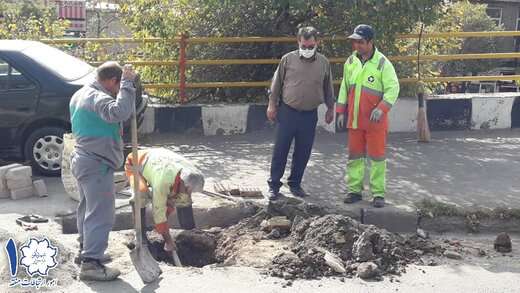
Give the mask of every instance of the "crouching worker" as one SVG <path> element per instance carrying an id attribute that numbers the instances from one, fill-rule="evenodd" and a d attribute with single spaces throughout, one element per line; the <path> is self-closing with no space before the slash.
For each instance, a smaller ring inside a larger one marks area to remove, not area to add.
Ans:
<path id="1" fill-rule="evenodd" d="M 204 186 L 204 178 L 201 172 L 190 162 L 182 156 L 170 150 L 162 148 L 154 148 L 138 151 L 138 157 L 140 169 L 139 184 L 139 189 L 145 199 L 141 211 L 141 221 L 144 228 L 145 210 L 145 205 L 151 201 L 153 214 L 153 219 L 156 231 L 161 234 L 165 242 L 164 250 L 170 252 L 176 249 L 174 242 L 169 231 L 168 217 L 176 210 L 180 226 L 184 229 L 192 229 L 195 225 L 193 218 L 191 193 L 202 191 Z M 125 168 L 125 172 L 131 184 L 133 185 L 133 170 L 132 153 L 126 158 Z M 147 241 L 146 235 L 143 235 L 143 240 Z"/>

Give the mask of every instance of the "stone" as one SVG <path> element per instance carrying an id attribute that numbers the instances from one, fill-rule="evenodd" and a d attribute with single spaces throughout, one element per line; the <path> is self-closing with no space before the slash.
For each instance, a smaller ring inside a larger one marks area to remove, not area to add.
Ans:
<path id="1" fill-rule="evenodd" d="M 217 234 L 222 233 L 223 229 L 220 227 L 213 227 L 207 230 L 208 233 Z"/>
<path id="2" fill-rule="evenodd" d="M 373 244 L 372 243 L 370 237 L 371 239 L 371 233 L 370 233 L 366 231 L 362 233 L 362 234 L 356 241 L 353 246 L 352 252 L 354 257 L 356 261 L 361 262 L 365 262 L 374 258 Z"/>
<path id="3" fill-rule="evenodd" d="M 332 268 L 335 272 L 342 274 L 346 273 L 346 270 L 340 258 L 336 255 L 328 251 L 326 251 L 324 257 L 324 259 L 327 265 Z"/>
<path id="4" fill-rule="evenodd" d="M 30 197 L 34 195 L 33 192 L 33 186 L 31 185 L 28 187 L 17 189 L 11 190 L 11 198 L 14 200 L 22 199 Z"/>
<path id="5" fill-rule="evenodd" d="M 9 189 L 10 190 L 15 190 L 30 187 L 34 186 L 33 185 L 33 183 L 31 177 L 19 177 L 15 179 L 7 179 L 7 186 Z"/>
<path id="6" fill-rule="evenodd" d="M 507 233 L 503 232 L 503 233 L 498 234 L 494 242 L 494 249 L 498 252 L 504 253 L 508 253 L 512 251 L 512 242 L 510 237 Z"/>
<path id="7" fill-rule="evenodd" d="M 357 269 L 357 276 L 363 279 L 371 279 L 377 277 L 379 274 L 379 270 L 377 265 L 372 262 L 364 262 L 359 265 Z"/>
<path id="8" fill-rule="evenodd" d="M 45 182 L 41 179 L 37 180 L 36 180 L 33 182 L 34 194 L 40 197 L 45 197 L 49 195 L 47 189 Z"/>
<path id="9" fill-rule="evenodd" d="M 268 231 L 271 231 L 275 229 L 277 229 L 281 231 L 289 231 L 291 228 L 291 221 L 289 220 L 284 216 L 276 216 L 278 217 L 273 217 L 268 220 L 267 221 L 267 226 L 264 228 Z"/>
<path id="10" fill-rule="evenodd" d="M 425 239 L 429 238 L 429 233 L 426 231 L 420 228 L 418 228 L 416 232 L 417 236 L 423 239 Z"/>
<path id="11" fill-rule="evenodd" d="M 338 232 L 334 234 L 334 239 L 336 244 L 342 244 L 346 243 L 346 241 L 345 234 L 341 232 Z"/>
<path id="12" fill-rule="evenodd" d="M 32 170 L 30 166 L 20 166 L 9 169 L 6 173 L 4 178 L 8 181 L 11 180 L 15 180 L 24 177 L 28 177 L 28 178 L 32 177 Z"/>
<path id="13" fill-rule="evenodd" d="M 455 259 L 458 260 L 462 259 L 462 255 L 456 252 L 451 250 L 448 250 L 444 252 L 444 256 L 451 259 Z"/>
<path id="14" fill-rule="evenodd" d="M 268 239 L 280 239 L 281 237 L 281 233 L 279 229 L 277 228 L 273 229 L 266 237 Z"/>

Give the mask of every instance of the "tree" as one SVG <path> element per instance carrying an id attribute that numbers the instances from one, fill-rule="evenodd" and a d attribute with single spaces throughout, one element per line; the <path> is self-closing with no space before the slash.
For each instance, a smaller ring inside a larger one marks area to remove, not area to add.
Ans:
<path id="1" fill-rule="evenodd" d="M 435 23 L 428 25 L 424 28 L 424 33 L 435 32 L 459 32 L 482 31 L 499 31 L 504 29 L 497 25 L 486 13 L 487 4 L 475 4 L 465 0 L 452 3 L 448 3 L 437 7 L 438 10 L 437 15 L 443 15 Z M 497 51 L 497 38 L 449 38 L 445 39 L 422 39 L 421 54 L 426 55 L 459 54 L 476 53 L 491 53 Z M 496 62 L 484 60 L 456 60 L 458 61 L 439 62 L 421 61 L 421 75 L 423 78 L 429 76 L 452 76 L 475 75 L 481 72 L 486 71 L 496 66 Z M 397 43 L 399 55 L 417 55 L 418 40 L 413 40 L 401 40 Z M 417 67 L 408 62 L 406 63 L 399 63 L 397 67 L 400 75 L 410 77 L 417 77 Z M 416 89 L 413 85 L 406 85 L 402 87 L 402 95 L 409 96 L 413 96 Z M 427 85 L 430 91 L 443 91 L 444 84 L 437 83 Z M 419 24 L 413 32 L 419 33 Z"/>
<path id="2" fill-rule="evenodd" d="M 68 26 L 68 22 L 64 20 L 59 20 L 54 9 L 38 4 L 33 1 L 27 0 L 16 1 L 12 0 L 4 0 L 0 2 L 0 39 L 22 39 L 37 40 L 43 38 L 63 37 L 65 30 Z"/>
<path id="3" fill-rule="evenodd" d="M 440 0 L 367 0 L 361 1 L 281 0 L 277 1 L 265 0 L 244 1 L 234 0 L 129 0 L 121 3 L 121 10 L 124 20 L 137 38 L 152 37 L 173 38 L 184 32 L 188 32 L 192 36 L 294 36 L 299 25 L 314 25 L 327 36 L 344 35 L 346 31 L 351 32 L 358 23 L 371 23 L 376 30 L 378 46 L 389 56 L 399 51 L 395 37 L 399 33 L 407 33 L 414 30 L 420 17 L 428 25 L 438 18 L 439 7 L 445 2 Z M 295 49 L 295 44 L 282 44 L 274 43 L 219 45 L 213 44 L 189 45 L 188 52 L 188 59 L 263 58 L 278 58 L 289 51 Z M 275 67 L 270 65 L 264 66 L 254 65 L 250 66 L 221 66 L 207 67 L 197 66 L 189 68 L 188 77 L 190 82 L 205 81 L 254 81 L 269 80 L 272 76 Z M 231 90 L 220 90 L 193 92 L 192 98 L 213 96 L 214 100 L 239 101 L 265 98 L 265 90 L 251 89 L 243 89 Z M 140 47 L 140 55 L 149 59 L 178 59 L 176 45 L 166 41 L 158 44 L 146 44 Z M 144 79 L 157 82 L 176 82 L 176 68 L 143 68 Z M 328 56 L 349 56 L 351 46 L 345 42 L 329 42 L 322 45 L 321 51 Z M 334 68 L 335 76 L 340 76 L 342 65 L 338 64 Z"/>

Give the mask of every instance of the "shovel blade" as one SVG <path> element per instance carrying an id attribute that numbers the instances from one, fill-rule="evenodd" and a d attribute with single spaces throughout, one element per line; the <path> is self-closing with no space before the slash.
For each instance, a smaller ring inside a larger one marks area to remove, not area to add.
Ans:
<path id="1" fill-rule="evenodd" d="M 130 255 L 132 262 L 138 273 L 144 283 L 150 283 L 158 279 L 162 272 L 158 264 L 151 254 L 146 246 L 140 246 L 142 247 L 137 247 L 130 251 Z"/>

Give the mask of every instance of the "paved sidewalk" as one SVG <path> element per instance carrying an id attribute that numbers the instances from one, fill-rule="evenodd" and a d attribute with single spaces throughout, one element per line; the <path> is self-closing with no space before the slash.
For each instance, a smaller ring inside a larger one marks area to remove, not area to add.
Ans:
<path id="1" fill-rule="evenodd" d="M 462 207 L 520 207 L 520 129 L 502 131 L 434 132 L 432 143 L 424 144 L 416 143 L 415 134 L 391 134 L 389 138 L 388 153 L 388 188 L 387 201 L 398 207 L 411 208 L 415 202 L 425 199 L 430 199 L 455 204 Z M 155 134 L 144 139 L 151 145 L 158 145 L 176 150 L 196 162 L 208 178 L 209 187 L 214 182 L 223 180 L 235 183 L 259 187 L 267 191 L 266 181 L 268 177 L 273 138 L 273 131 L 263 131 L 239 136 L 196 137 Z M 308 200 L 341 211 L 368 206 L 368 202 L 352 206 L 347 206 L 341 202 L 346 190 L 343 179 L 346 162 L 346 133 L 333 134 L 321 133 L 317 137 L 311 159 L 304 178 L 304 186 L 311 196 Z"/>

